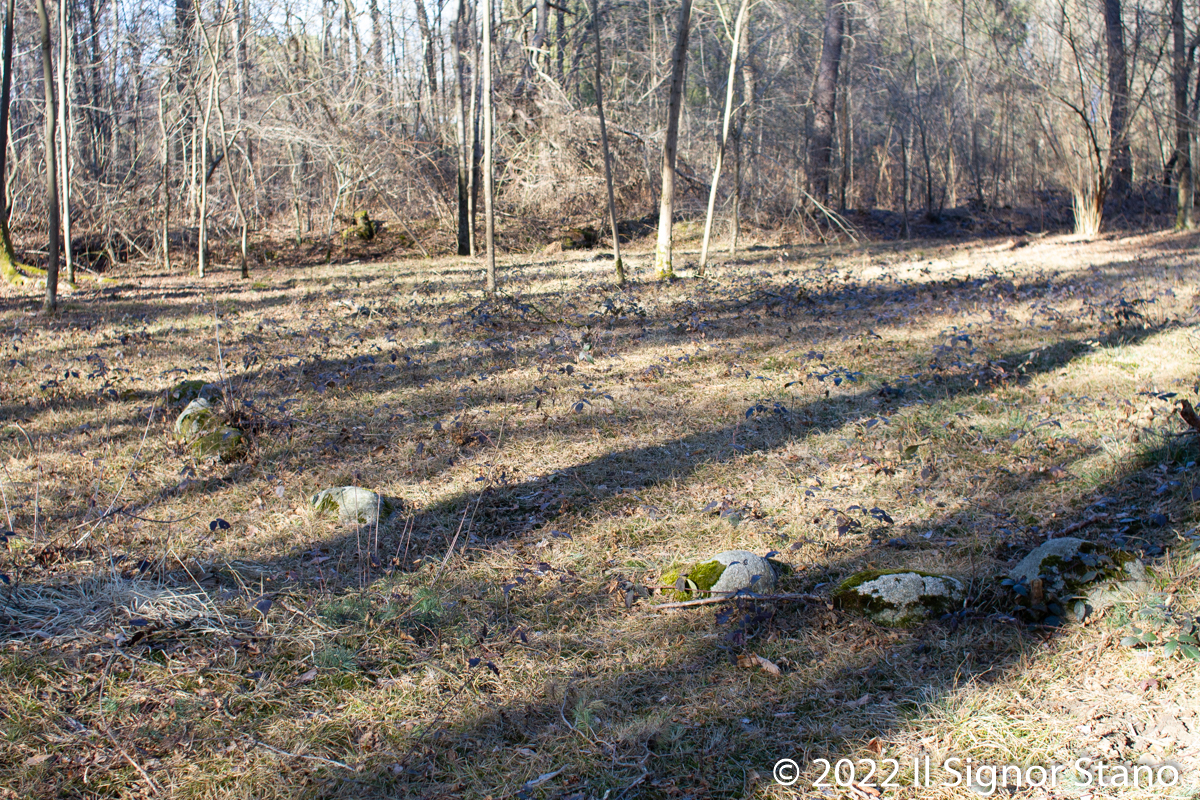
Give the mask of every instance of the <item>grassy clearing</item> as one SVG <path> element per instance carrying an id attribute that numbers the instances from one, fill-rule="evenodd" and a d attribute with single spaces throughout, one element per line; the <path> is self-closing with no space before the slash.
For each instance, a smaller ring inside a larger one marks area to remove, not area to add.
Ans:
<path id="1" fill-rule="evenodd" d="M 501 301 L 483 301 L 479 266 L 461 258 L 258 271 L 252 286 L 221 272 L 208 280 L 131 274 L 75 296 L 57 319 L 34 316 L 36 299 L 11 289 L 0 298 L 7 367 L 0 393 L 0 485 L 9 537 L 0 600 L 0 789 L 12 796 L 329 797 L 817 797 L 815 759 L 898 758 L 900 797 L 976 796 L 964 789 L 911 787 L 913 758 L 958 756 L 981 764 L 1052 765 L 1085 756 L 1113 763 L 1171 759 L 1190 771 L 1173 796 L 1192 794 L 1200 761 L 1200 685 L 1196 663 L 1119 643 L 1146 609 L 1198 614 L 1195 502 L 1200 451 L 1164 394 L 1196 399 L 1200 359 L 1192 236 L 1156 235 L 1089 242 L 1047 238 L 1016 249 L 929 243 L 834 248 L 766 244 L 712 269 L 710 278 L 614 289 L 603 257 L 510 258 Z M 970 585 L 972 612 L 913 630 L 891 631 L 817 603 L 786 603 L 750 622 L 709 607 L 655 613 L 637 587 L 655 587 L 663 570 L 731 548 L 774 552 L 795 569 L 780 589 L 822 596 L 856 569 L 909 567 L 953 574 Z M 1139 552 L 1155 569 L 1154 583 L 1083 625 L 1033 631 L 1013 622 L 994 580 L 1038 542 L 1085 522 L 1076 534 Z M 250 453 L 232 465 L 195 460 L 174 438 L 167 391 L 185 377 L 222 383 L 234 418 L 250 435 Z M 314 491 L 350 483 L 403 499 L 405 509 L 378 526 L 344 527 L 306 502 Z M 783 756 L 804 765 L 795 787 L 777 786 L 770 769 Z M 1160 797 L 1162 790 L 1113 789 L 1093 796 Z M 767 659 L 778 671 L 737 666 L 747 653 Z M 650 255 L 633 255 L 634 278 L 647 279 Z"/>

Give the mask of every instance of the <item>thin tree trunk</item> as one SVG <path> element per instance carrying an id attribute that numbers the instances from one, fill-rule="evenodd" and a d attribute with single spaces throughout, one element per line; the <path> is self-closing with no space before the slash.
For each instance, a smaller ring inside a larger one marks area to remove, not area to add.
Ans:
<path id="1" fill-rule="evenodd" d="M 486 290 L 489 297 L 494 297 L 497 289 L 495 256 L 494 205 L 493 125 L 494 119 L 494 103 L 492 81 L 493 68 L 492 61 L 492 17 L 491 0 L 483 0 L 484 9 L 482 54 L 483 68 L 483 81 L 482 98 L 484 134 L 484 164 L 483 168 L 486 239 Z"/>
<path id="2" fill-rule="evenodd" d="M 56 311 L 59 262 L 59 245 L 60 227 L 59 212 L 56 127 L 57 129 L 57 116 L 55 92 L 55 78 L 52 60 L 52 47 L 49 17 L 44 0 L 36 0 L 36 7 L 40 25 L 41 51 L 45 97 L 45 138 L 44 143 L 46 175 L 46 200 L 49 227 L 48 238 L 48 258 L 46 272 L 46 288 L 43 311 L 48 314 Z"/>
<path id="3" fill-rule="evenodd" d="M 708 201 L 702 245 L 697 274 L 702 275 L 706 266 L 718 186 L 729 137 L 733 108 L 734 93 L 740 49 L 740 43 L 749 0 L 741 0 L 737 17 L 735 22 L 733 40 L 731 47 L 721 137 L 716 158 Z"/>
<path id="4" fill-rule="evenodd" d="M 166 99 L 167 81 L 164 80 L 160 86 L 159 101 L 159 118 L 161 141 L 160 165 L 161 169 L 161 201 L 162 215 L 161 220 L 162 260 L 164 272 L 170 273 L 171 268 L 169 224 L 171 206 L 170 185 L 170 141 L 166 119 Z"/>
<path id="5" fill-rule="evenodd" d="M 535 0 L 534 4 L 536 16 L 535 28 L 526 67 L 526 74 L 532 69 L 544 70 L 545 56 L 545 43 L 548 36 L 549 6 L 547 0 Z"/>
<path id="6" fill-rule="evenodd" d="M 1121 0 L 1102 0 L 1106 32 L 1110 105 L 1109 127 L 1110 131 L 1110 183 L 1108 195 L 1117 200 L 1123 199 L 1129 188 L 1132 177 L 1130 145 L 1128 139 L 1127 123 L 1129 86 L 1128 82 L 1122 18 Z"/>
<path id="7" fill-rule="evenodd" d="M 470 113 L 468 191 L 470 256 L 475 257 L 478 253 L 476 227 L 478 200 L 479 169 L 481 160 L 480 143 L 480 92 L 481 82 L 480 69 L 481 47 L 474 46 L 474 68 L 472 72 Z"/>
<path id="8" fill-rule="evenodd" d="M 686 70 L 687 45 L 690 29 L 691 0 L 681 0 L 676 41 L 672 57 L 672 73 L 669 96 L 667 126 L 662 159 L 662 187 L 655 262 L 655 270 L 659 279 L 673 279 L 674 275 L 672 258 L 673 240 L 673 211 L 675 168 L 677 153 L 677 143 L 681 102 Z"/>
<path id="9" fill-rule="evenodd" d="M 743 177 L 744 144 L 746 140 L 746 123 L 755 98 L 755 80 L 754 69 L 750 59 L 750 20 L 748 15 L 746 23 L 747 30 L 742 39 L 742 98 L 738 109 L 736 123 L 734 127 L 734 189 L 732 202 L 729 247 L 730 256 L 736 255 L 740 234 L 740 222 L 741 200 L 744 182 Z"/>
<path id="10" fill-rule="evenodd" d="M 618 285 L 623 287 L 627 282 L 620 250 L 619 234 L 615 206 L 610 153 L 602 96 L 602 84 L 603 64 L 600 31 L 599 0 L 592 0 L 591 10 L 593 19 L 593 28 L 596 50 L 595 83 L 594 87 L 599 120 L 602 154 L 604 162 L 607 197 L 608 214 L 612 233 L 615 264 L 615 272 Z"/>
<path id="11" fill-rule="evenodd" d="M 68 47 L 70 19 L 69 15 L 70 3 L 65 0 L 60 0 L 59 7 L 60 53 L 58 79 L 58 94 L 61 100 L 59 107 L 59 127 L 61 131 L 60 156 L 60 168 L 62 219 L 65 261 L 67 272 L 67 284 L 75 285 L 75 269 L 72 245 L 72 219 L 70 207 L 71 186 L 70 131 L 70 107 L 67 76 L 69 57 Z"/>
<path id="12" fill-rule="evenodd" d="M 1188 110 L 1188 89 L 1190 65 L 1187 55 L 1188 45 L 1184 14 L 1183 0 L 1171 0 L 1171 24 L 1173 35 L 1173 61 L 1172 68 L 1175 120 L 1175 167 L 1177 199 L 1176 229 L 1187 230 L 1195 227 L 1193 212 L 1194 207 L 1191 160 L 1191 126 Z"/>
<path id="13" fill-rule="evenodd" d="M 432 135 L 438 117 L 435 100 L 437 95 L 438 87 L 436 72 L 436 56 L 434 48 L 434 42 L 423 0 L 415 0 L 415 5 L 419 30 L 423 44 L 424 54 L 423 59 L 429 99 L 428 119 L 431 127 L 430 135 Z"/>
<path id="14" fill-rule="evenodd" d="M 472 161 L 467 142 L 464 96 L 464 63 L 461 44 L 467 17 L 467 3 L 460 2 L 457 16 L 451 38 L 454 75 L 453 97 L 455 118 L 457 177 L 457 255 L 471 255 L 470 233 L 469 175 Z"/>
<path id="15" fill-rule="evenodd" d="M 28 280 L 21 272 L 30 270 L 18 262 L 14 252 L 8 227 L 8 184 L 7 157 L 11 122 L 9 112 L 11 92 L 13 37 L 15 22 L 15 0 L 8 0 L 4 22 L 2 51 L 0 58 L 2 62 L 3 74 L 0 80 L 0 277 L 11 284 L 22 284 Z"/>
<path id="16" fill-rule="evenodd" d="M 199 134 L 200 141 L 198 165 L 197 167 L 199 184 L 197 261 L 198 277 L 205 277 L 207 265 L 207 225 L 209 166 L 208 138 L 212 109 L 216 90 L 215 79 L 210 84 L 207 102 Z"/>
<path id="17" fill-rule="evenodd" d="M 902 226 L 902 238 L 908 240 L 911 236 L 909 221 L 909 194 L 910 174 L 909 151 L 910 131 L 907 122 L 900 130 L 902 180 L 901 195 L 903 219 Z"/>
<path id="18" fill-rule="evenodd" d="M 815 112 L 810 163 L 810 183 L 813 195 L 821 204 L 827 204 L 829 191 L 829 177 L 835 116 L 837 85 L 843 39 L 845 11 L 842 0 L 826 0 L 826 13 L 821 55 L 818 70 L 814 95 Z"/>

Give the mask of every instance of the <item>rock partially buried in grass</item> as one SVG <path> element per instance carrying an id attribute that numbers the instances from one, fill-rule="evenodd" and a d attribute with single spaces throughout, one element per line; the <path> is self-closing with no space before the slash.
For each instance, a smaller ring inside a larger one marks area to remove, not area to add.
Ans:
<path id="1" fill-rule="evenodd" d="M 192 441 L 198 436 L 216 426 L 216 418 L 209 399 L 197 397 L 191 401 L 177 417 L 174 428 L 177 436 L 184 441 Z"/>
<path id="2" fill-rule="evenodd" d="M 396 507 L 396 503 L 391 499 L 364 488 L 352 486 L 326 488 L 310 497 L 311 504 L 320 511 L 336 511 L 342 524 L 376 525 L 381 519 L 386 519 Z"/>
<path id="3" fill-rule="evenodd" d="M 1124 564 L 1136 560 L 1133 556 L 1073 537 L 1062 537 L 1048 540 L 1025 556 L 1009 573 L 1009 580 L 1015 584 L 1029 587 L 1040 579 L 1040 592 L 1051 598 L 1067 598 L 1079 594 L 1084 587 L 1098 580 L 1128 578 Z"/>
<path id="4" fill-rule="evenodd" d="M 767 594 L 773 590 L 778 577 L 779 568 L 768 559 L 746 550 L 732 550 L 719 553 L 709 560 L 686 567 L 674 569 L 664 573 L 661 579 L 664 586 L 674 586 L 682 577 L 685 588 L 665 591 L 665 595 L 669 600 L 686 601 L 716 595 L 729 595 L 743 589 L 759 594 Z"/>
<path id="5" fill-rule="evenodd" d="M 203 397 L 197 397 L 189 403 L 176 419 L 175 431 L 179 440 L 188 444 L 193 455 L 200 458 L 215 457 L 227 462 L 234 460 L 244 452 L 245 440 L 242 431 L 221 423 L 208 399 Z"/>
<path id="6" fill-rule="evenodd" d="M 191 379 L 182 381 L 172 388 L 168 394 L 169 400 L 172 404 L 188 404 L 199 398 L 210 400 L 220 394 L 220 387 L 216 384 L 197 379 Z"/>
<path id="7" fill-rule="evenodd" d="M 835 602 L 843 609 L 860 613 L 880 624 L 892 627 L 910 627 L 962 607 L 965 593 L 962 583 L 952 577 L 917 571 L 901 570 L 886 571 L 870 570 L 855 574 L 843 582 L 834 593 Z"/>
<path id="8" fill-rule="evenodd" d="M 193 454 L 198 457 L 217 457 L 226 462 L 235 460 L 242 452 L 244 445 L 244 438 L 241 430 L 228 426 L 222 426 L 201 435 L 191 442 L 190 447 Z"/>

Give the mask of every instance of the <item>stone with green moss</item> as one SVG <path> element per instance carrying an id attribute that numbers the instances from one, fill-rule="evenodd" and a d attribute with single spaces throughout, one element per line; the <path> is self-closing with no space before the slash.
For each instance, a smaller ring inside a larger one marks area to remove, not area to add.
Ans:
<path id="1" fill-rule="evenodd" d="M 217 426 L 217 420 L 211 403 L 207 398 L 197 397 L 191 401 L 177 417 L 174 428 L 177 436 L 180 440 L 190 442 Z"/>
<path id="2" fill-rule="evenodd" d="M 1082 595 L 1088 585 L 1101 581 L 1127 580 L 1131 573 L 1125 566 L 1136 559 L 1132 555 L 1091 542 L 1073 537 L 1059 537 L 1047 541 L 1030 552 L 1007 575 L 1013 582 L 1028 586 L 1038 579 L 1042 580 L 1042 593 L 1047 598 L 1066 599 Z"/>
<path id="3" fill-rule="evenodd" d="M 758 594 L 766 594 L 772 591 L 781 571 L 772 561 L 749 551 L 741 550 L 719 552 L 710 560 L 668 570 L 661 578 L 662 586 L 675 586 L 680 578 L 684 579 L 683 589 L 671 589 L 664 592 L 664 597 L 674 601 L 685 601 L 717 595 L 728 595 L 741 590 L 748 590 Z"/>
<path id="4" fill-rule="evenodd" d="M 316 493 L 310 499 L 311 504 L 319 511 L 336 512 L 343 524 L 375 525 L 382 519 L 386 519 L 398 506 L 395 500 L 360 487 L 350 486 L 328 488 Z"/>
<path id="5" fill-rule="evenodd" d="M 962 607 L 965 591 L 963 584 L 953 577 L 912 570 L 868 570 L 856 574 L 842 582 L 834 593 L 835 603 L 844 610 L 860 613 L 880 624 L 892 627 L 911 627 Z"/>
<path id="6" fill-rule="evenodd" d="M 170 390 L 168 396 L 171 403 L 177 405 L 186 405 L 198 398 L 210 400 L 220 394 L 220 386 L 198 379 L 187 379 L 180 382 Z"/>
<path id="7" fill-rule="evenodd" d="M 222 461 L 229 462 L 234 460 L 242 453 L 244 446 L 244 438 L 241 431 L 230 426 L 220 426 L 197 437 L 189 446 L 194 456 L 205 458 L 216 457 Z"/>

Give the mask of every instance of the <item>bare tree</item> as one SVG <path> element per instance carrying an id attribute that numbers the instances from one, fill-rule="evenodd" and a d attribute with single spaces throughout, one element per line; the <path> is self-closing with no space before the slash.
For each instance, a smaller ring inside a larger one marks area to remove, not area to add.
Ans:
<path id="1" fill-rule="evenodd" d="M 56 311 L 59 267 L 59 244 L 60 228 L 58 195 L 57 142 L 56 135 L 57 117 L 51 35 L 49 17 L 44 0 L 35 0 L 39 20 L 45 103 L 44 111 L 45 121 L 44 151 L 45 158 L 46 200 L 48 223 L 48 257 L 46 271 L 46 287 L 43 312 L 48 314 Z"/>
<path id="2" fill-rule="evenodd" d="M 832 151 L 838 78 L 845 20 L 843 0 L 826 0 L 826 11 L 821 54 L 817 75 L 814 96 L 815 115 L 810 160 L 810 182 L 812 195 L 822 204 L 827 204 L 829 191 L 829 175 Z"/>
<path id="3" fill-rule="evenodd" d="M 591 9 L 596 52 L 595 81 L 594 87 L 601 140 L 602 155 L 604 163 L 608 216 L 612 233 L 613 243 L 615 276 L 619 286 L 625 286 L 626 278 L 620 248 L 619 234 L 614 195 L 612 173 L 612 163 L 603 104 L 602 80 L 603 62 L 600 32 L 600 17 L 598 7 L 599 0 L 592 0 Z"/>
<path id="4" fill-rule="evenodd" d="M 493 147 L 494 106 L 492 48 L 492 15 L 491 0 L 481 0 L 483 7 L 483 39 L 482 46 L 483 80 L 482 97 L 484 136 L 484 156 L 483 173 L 485 206 L 486 248 L 486 291 L 490 297 L 494 297 L 497 290 L 495 251 L 494 180 Z"/>
<path id="5" fill-rule="evenodd" d="M 1191 153 L 1191 123 L 1188 107 L 1188 85 L 1192 56 L 1189 52 L 1185 22 L 1183 0 L 1171 0 L 1171 25 L 1173 37 L 1173 58 L 1172 67 L 1175 137 L 1175 150 L 1174 154 L 1176 187 L 1176 229 L 1191 229 L 1195 227 Z"/>
<path id="6" fill-rule="evenodd" d="M 1 60 L 3 71 L 2 82 L 0 86 L 0 276 L 9 283 L 17 284 L 24 283 L 27 279 L 23 272 L 28 272 L 30 268 L 19 263 L 15 255 L 9 230 L 8 163 L 11 89 L 13 65 L 13 34 L 15 23 L 15 0 L 8 0 L 5 14 Z"/>
<path id="7" fill-rule="evenodd" d="M 672 68 L 668 107 L 667 125 L 662 158 L 662 183 L 655 262 L 655 272 L 660 279 L 673 279 L 674 275 L 672 256 L 673 242 L 674 191 L 680 109 L 686 70 L 687 46 L 691 20 L 691 0 L 681 0 L 675 46 L 672 55 Z"/>
<path id="8" fill-rule="evenodd" d="M 734 28 L 730 52 L 730 56 L 720 143 L 717 152 L 708 202 L 700 257 L 697 272 L 702 275 L 706 266 L 717 192 L 722 167 L 730 132 L 735 84 L 737 73 L 737 64 L 744 23 L 750 0 L 741 0 Z"/>
<path id="9" fill-rule="evenodd" d="M 1129 103 L 1129 88 L 1122 16 L 1121 0 L 1102 0 L 1105 25 L 1108 65 L 1108 84 L 1110 105 L 1109 124 L 1109 177 L 1110 181 L 1109 195 L 1116 199 L 1122 199 L 1127 194 L 1132 176 L 1130 145 L 1127 138 L 1127 122 Z"/>

